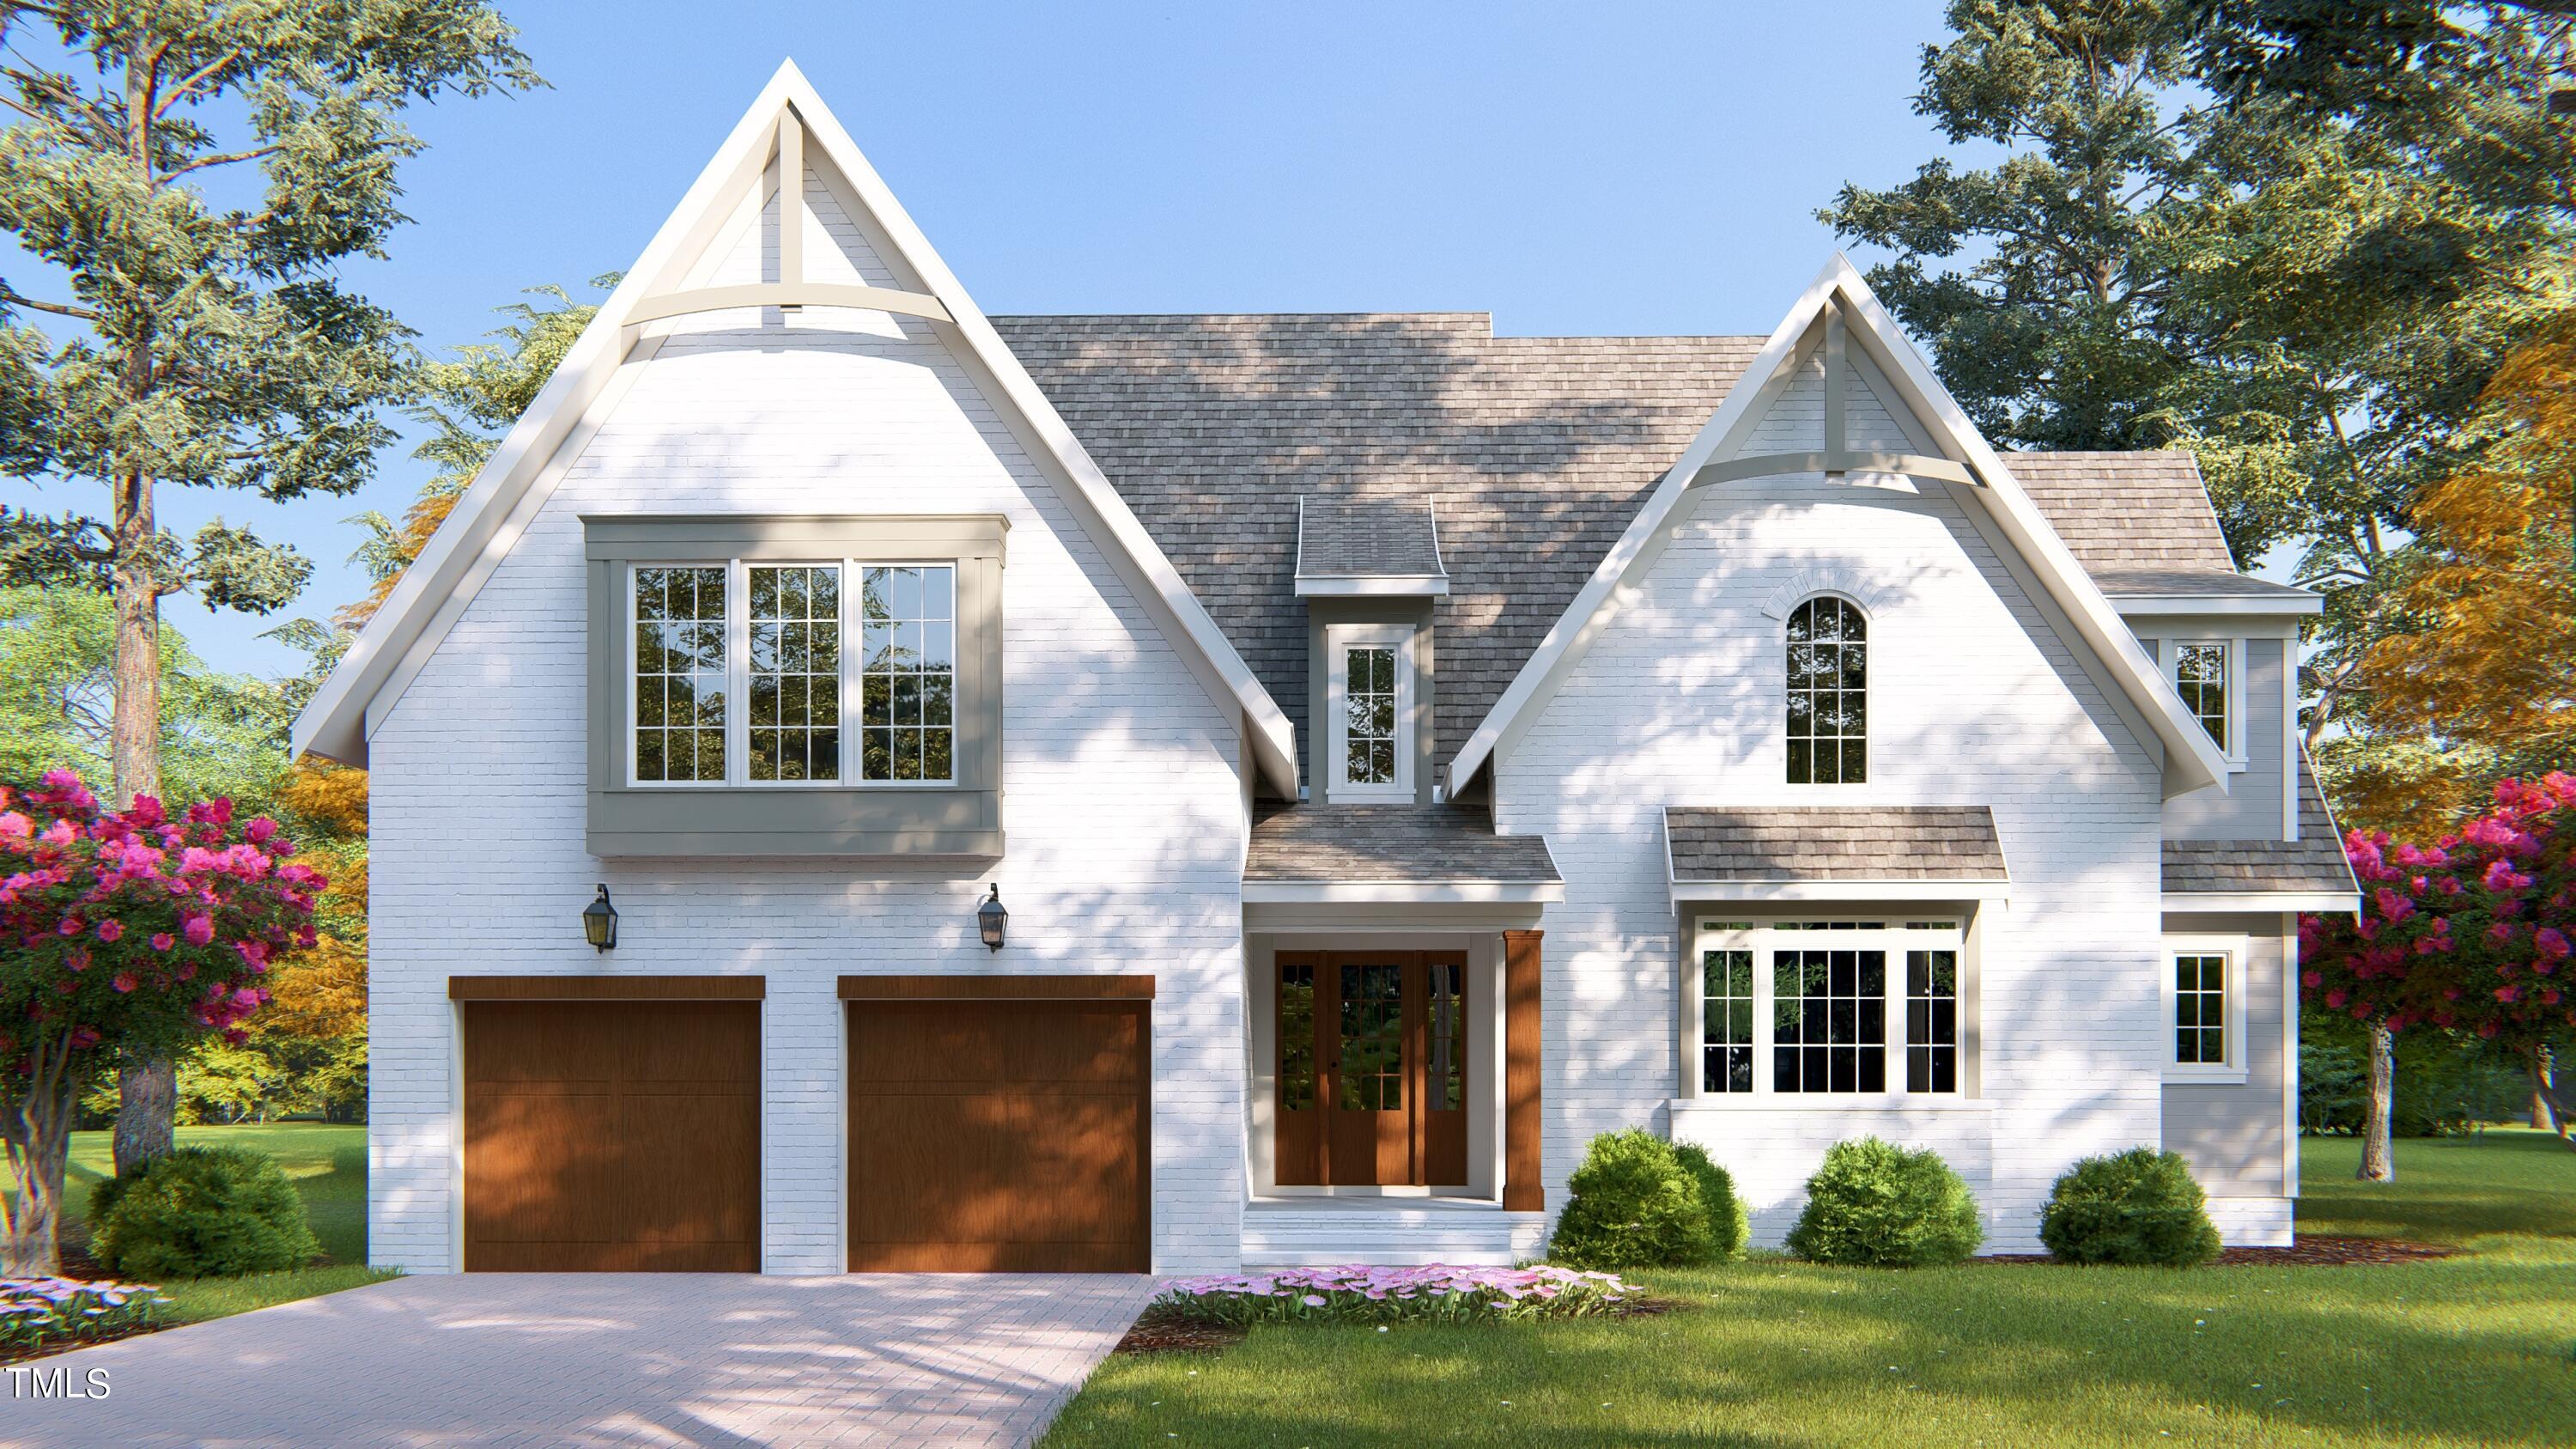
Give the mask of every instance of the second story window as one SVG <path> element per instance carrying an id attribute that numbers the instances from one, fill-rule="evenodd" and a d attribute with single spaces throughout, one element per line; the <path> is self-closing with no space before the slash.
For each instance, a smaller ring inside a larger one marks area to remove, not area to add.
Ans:
<path id="1" fill-rule="evenodd" d="M 2231 749 L 2229 730 L 2229 645 L 2224 642 L 2184 642 L 2174 646 L 2174 676 L 2176 688 L 2187 707 L 2222 751 Z"/>
<path id="2" fill-rule="evenodd" d="M 904 783 L 942 783 L 954 777 L 955 613 L 954 569 L 946 565 L 870 566 L 863 568 L 862 780 Z"/>
<path id="3" fill-rule="evenodd" d="M 1787 782 L 1794 784 L 1863 783 L 1867 778 L 1867 700 L 1866 623 L 1859 606 L 1829 594 L 1804 601 L 1790 615 L 1787 630 Z"/>
<path id="4" fill-rule="evenodd" d="M 1327 800 L 1334 802 L 1405 802 L 1413 799 L 1413 730 L 1412 627 L 1408 625 L 1336 625 L 1327 630 L 1330 672 L 1327 703 L 1332 773 L 1327 783 Z"/>

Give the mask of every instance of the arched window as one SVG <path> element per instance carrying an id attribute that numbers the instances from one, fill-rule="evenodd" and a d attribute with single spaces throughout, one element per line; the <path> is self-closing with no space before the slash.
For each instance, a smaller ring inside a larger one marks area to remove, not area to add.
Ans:
<path id="1" fill-rule="evenodd" d="M 1860 783 L 1866 781 L 1866 621 L 1860 607 L 1838 597 L 1826 595 L 1804 600 L 1790 615 L 1787 628 L 1787 780 L 1791 783 Z"/>

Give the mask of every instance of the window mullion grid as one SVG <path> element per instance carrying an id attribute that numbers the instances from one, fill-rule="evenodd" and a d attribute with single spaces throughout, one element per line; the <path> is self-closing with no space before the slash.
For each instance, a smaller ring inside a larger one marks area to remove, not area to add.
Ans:
<path id="1" fill-rule="evenodd" d="M 726 562 L 727 590 L 725 620 L 727 694 L 725 720 L 725 783 L 736 786 L 749 784 L 748 722 L 750 693 L 748 637 L 748 562 L 738 558 Z"/>
<path id="2" fill-rule="evenodd" d="M 846 557 L 838 561 L 838 686 L 836 783 L 846 787 L 861 785 L 860 775 L 864 734 L 864 615 L 862 605 L 864 581 L 858 560 Z"/>
<path id="3" fill-rule="evenodd" d="M 1752 1097 L 1758 1102 L 1767 1103 L 1774 1098 L 1775 995 L 1768 934 L 1758 929 L 1742 934 L 1741 939 L 1752 958 L 1753 1027 L 1748 1044 L 1752 1047 L 1754 1061 Z"/>

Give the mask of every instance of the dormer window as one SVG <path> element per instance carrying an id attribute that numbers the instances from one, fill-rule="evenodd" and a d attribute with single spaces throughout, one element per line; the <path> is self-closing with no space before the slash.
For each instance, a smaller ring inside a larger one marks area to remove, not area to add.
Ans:
<path id="1" fill-rule="evenodd" d="M 1867 697 L 1866 620 L 1859 606 L 1838 596 L 1821 595 L 1802 602 L 1790 613 L 1786 633 L 1787 781 L 1792 784 L 1861 784 L 1867 780 Z"/>
<path id="2" fill-rule="evenodd" d="M 2160 650 L 2165 671 L 2185 706 L 2227 758 L 2241 768 L 2247 757 L 2244 739 L 2242 645 L 2239 639 L 2179 639 L 2164 640 Z"/>
<path id="3" fill-rule="evenodd" d="M 1333 803 L 1410 801 L 1413 797 L 1414 627 L 1406 624 L 1350 624 L 1330 626 L 1326 632 L 1329 659 L 1328 718 L 1332 734 L 1327 799 Z"/>

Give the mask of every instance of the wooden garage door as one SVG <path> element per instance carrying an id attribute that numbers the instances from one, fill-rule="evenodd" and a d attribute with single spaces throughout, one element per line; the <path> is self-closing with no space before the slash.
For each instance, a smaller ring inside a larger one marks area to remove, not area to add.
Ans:
<path id="1" fill-rule="evenodd" d="M 756 1271 L 759 1265 L 759 1003 L 752 1001 L 663 1000 L 523 1001 L 465 1001 L 465 1267 L 470 1271 Z"/>
<path id="2" fill-rule="evenodd" d="M 852 1271 L 1146 1271 L 1148 1256 L 1148 1015 L 1144 1001 L 851 1001 L 850 1005 L 850 1267 Z"/>

